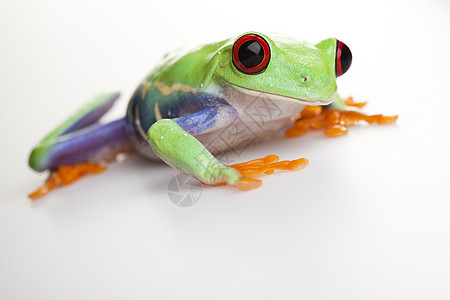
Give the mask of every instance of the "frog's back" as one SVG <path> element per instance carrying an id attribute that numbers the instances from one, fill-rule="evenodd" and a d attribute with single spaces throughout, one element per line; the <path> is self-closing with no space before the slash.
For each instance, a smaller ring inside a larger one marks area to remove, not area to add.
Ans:
<path id="1" fill-rule="evenodd" d="M 131 139 L 136 148 L 145 155 L 153 157 L 154 155 L 149 152 L 146 133 L 152 124 L 163 118 L 176 118 L 196 111 L 200 106 L 195 105 L 191 100 L 196 98 L 200 99 L 205 94 L 206 82 L 213 72 L 212 66 L 210 66 L 211 59 L 214 55 L 228 40 L 216 43 L 206 44 L 188 52 L 184 51 L 177 51 L 173 54 L 166 55 L 162 63 L 151 72 L 136 89 L 129 102 L 126 116 L 129 127 L 128 131 Z M 189 102 L 188 106 L 185 102 Z"/>

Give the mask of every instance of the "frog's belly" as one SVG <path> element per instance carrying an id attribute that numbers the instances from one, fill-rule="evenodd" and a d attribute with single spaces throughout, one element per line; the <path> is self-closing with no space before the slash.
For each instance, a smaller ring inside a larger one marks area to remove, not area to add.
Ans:
<path id="1" fill-rule="evenodd" d="M 236 100 L 228 100 L 229 104 L 233 106 L 239 113 L 238 118 L 226 127 L 196 136 L 197 139 L 213 154 L 231 150 L 239 154 L 252 144 L 273 138 L 277 134 L 283 129 L 293 124 L 298 117 L 301 111 L 305 106 L 302 104 L 291 101 L 277 100 L 271 100 L 270 98 L 262 96 L 256 97 L 240 93 L 238 97 L 229 97 Z"/>
<path id="2" fill-rule="evenodd" d="M 293 120 L 277 120 L 266 124 L 270 128 L 263 130 L 255 124 L 247 124 L 241 121 L 235 122 L 224 128 L 208 133 L 196 136 L 199 141 L 214 155 L 230 150 L 239 154 L 251 145 L 263 141 L 272 139 L 275 135 L 279 134 L 281 130 L 294 122 Z"/>

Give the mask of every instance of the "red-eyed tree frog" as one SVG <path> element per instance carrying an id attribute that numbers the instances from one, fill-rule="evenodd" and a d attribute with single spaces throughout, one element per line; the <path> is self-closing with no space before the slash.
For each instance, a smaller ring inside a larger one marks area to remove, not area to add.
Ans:
<path id="1" fill-rule="evenodd" d="M 55 187 L 67 184 L 87 173 L 96 173 L 104 170 L 106 163 L 114 161 L 119 154 L 137 152 L 152 159 L 160 159 L 183 173 L 193 176 L 205 184 L 214 185 L 228 184 L 242 190 L 248 190 L 261 186 L 261 180 L 252 177 L 261 173 L 270 174 L 275 170 L 293 170 L 305 167 L 309 160 L 303 158 L 291 161 L 278 161 L 278 157 L 274 155 L 234 165 L 226 165 L 214 157 L 219 153 L 244 146 L 249 143 L 269 139 L 282 129 L 290 127 L 285 134 L 290 137 L 304 135 L 309 128 L 325 128 L 325 135 L 332 137 L 347 133 L 347 126 L 362 120 L 381 124 L 394 122 L 398 116 L 387 117 L 382 115 L 368 116 L 346 108 L 350 106 L 361 107 L 365 103 L 355 103 L 352 99 L 342 100 L 337 94 L 336 78 L 344 74 L 351 66 L 352 56 L 349 48 L 342 42 L 334 38 L 326 39 L 315 45 L 279 35 L 268 35 L 250 32 L 233 38 L 200 46 L 192 50 L 165 56 L 162 62 L 140 84 L 131 98 L 124 118 L 105 124 L 99 124 L 101 118 L 119 97 L 118 93 L 102 94 L 83 107 L 43 139 L 32 151 L 29 158 L 29 165 L 36 171 L 50 170 L 50 175 L 45 184 L 29 196 L 34 199 L 44 195 Z"/>

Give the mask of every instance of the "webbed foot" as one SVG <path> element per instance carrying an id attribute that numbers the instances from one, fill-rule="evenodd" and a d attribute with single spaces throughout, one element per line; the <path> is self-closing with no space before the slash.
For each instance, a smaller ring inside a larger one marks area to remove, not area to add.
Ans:
<path id="1" fill-rule="evenodd" d="M 361 121 L 364 121 L 370 124 L 375 123 L 382 125 L 394 123 L 398 119 L 398 115 L 390 116 L 385 116 L 380 114 L 376 115 L 368 115 L 354 111 L 348 110 L 344 110 L 333 108 L 324 108 L 320 106 L 307 106 L 301 113 L 300 117 L 291 129 L 286 130 L 285 134 L 289 137 L 296 137 L 304 135 L 307 133 L 308 129 L 316 129 L 325 128 L 324 133 L 327 137 L 338 137 L 347 134 L 348 130 L 348 127 L 356 124 Z M 343 102 L 348 106 L 352 106 L 360 108 L 365 106 L 366 102 L 358 103 L 354 102 L 352 98 L 348 98 Z"/>
<path id="2" fill-rule="evenodd" d="M 307 166 L 309 161 L 307 159 L 303 158 L 291 161 L 287 160 L 283 161 L 279 161 L 279 157 L 275 155 L 270 155 L 259 159 L 255 159 L 247 162 L 230 165 L 229 167 L 236 169 L 243 177 L 239 182 L 235 184 L 235 187 L 243 191 L 250 190 L 258 187 L 262 184 L 261 180 L 253 178 L 253 176 L 263 174 L 273 174 L 275 170 L 288 170 L 293 171 L 302 169 Z"/>
<path id="3" fill-rule="evenodd" d="M 67 185 L 75 181 L 88 174 L 97 174 L 106 170 L 106 167 L 98 164 L 92 163 L 84 163 L 74 166 L 63 166 L 59 167 L 56 171 L 52 171 L 49 176 L 45 183 L 39 188 L 35 191 L 28 195 L 30 199 L 35 200 L 47 194 L 52 190 L 60 186 Z"/>

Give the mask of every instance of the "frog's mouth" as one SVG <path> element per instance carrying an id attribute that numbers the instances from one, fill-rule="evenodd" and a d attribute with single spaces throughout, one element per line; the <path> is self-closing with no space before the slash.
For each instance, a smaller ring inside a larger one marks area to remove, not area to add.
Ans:
<path id="1" fill-rule="evenodd" d="M 270 100 L 281 101 L 286 101 L 293 102 L 305 105 L 314 106 L 323 105 L 327 105 L 331 103 L 335 100 L 336 96 L 334 95 L 331 99 L 325 100 L 306 100 L 298 98 L 282 95 L 267 92 L 250 89 L 240 86 L 233 84 L 231 84 L 232 87 L 241 92 L 252 96 L 255 97 L 262 95 L 263 95 L 270 99 Z"/>

